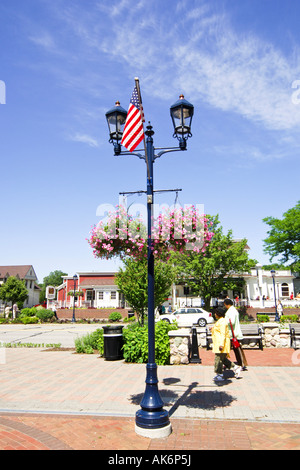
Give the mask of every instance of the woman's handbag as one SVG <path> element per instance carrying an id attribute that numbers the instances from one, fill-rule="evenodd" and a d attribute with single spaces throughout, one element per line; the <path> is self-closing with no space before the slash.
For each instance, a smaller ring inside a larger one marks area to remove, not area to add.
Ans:
<path id="1" fill-rule="evenodd" d="M 236 337 L 235 338 L 234 333 L 232 325 L 230 318 L 229 321 L 232 333 L 232 345 L 234 349 L 236 349 L 240 347 L 240 344 Z"/>

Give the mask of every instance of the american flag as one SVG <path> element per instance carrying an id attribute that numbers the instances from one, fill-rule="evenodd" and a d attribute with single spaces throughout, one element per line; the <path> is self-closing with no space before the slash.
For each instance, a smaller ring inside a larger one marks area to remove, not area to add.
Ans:
<path id="1" fill-rule="evenodd" d="M 140 105 L 137 87 L 135 86 L 131 98 L 126 120 L 122 139 L 121 144 L 125 147 L 131 152 L 135 149 L 144 138 L 144 128 L 143 130 L 144 115 L 142 105 Z"/>

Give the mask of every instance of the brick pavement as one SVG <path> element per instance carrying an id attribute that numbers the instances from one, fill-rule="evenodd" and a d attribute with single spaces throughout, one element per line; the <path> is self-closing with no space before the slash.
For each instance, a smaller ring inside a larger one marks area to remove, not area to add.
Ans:
<path id="1" fill-rule="evenodd" d="M 77 355 L 70 351 L 49 351 L 24 349 L 6 350 L 6 363 L 0 365 L 1 382 L 0 393 L 0 450 L 20 449 L 49 450 L 128 450 L 133 451 L 146 450 L 183 451 L 220 449 L 259 450 L 265 449 L 300 450 L 300 424 L 298 400 L 300 380 L 299 372 L 300 352 L 289 349 L 271 350 L 246 350 L 249 367 L 240 381 L 230 378 L 220 388 L 212 383 L 214 355 L 210 351 L 200 350 L 202 365 L 194 364 L 183 366 L 159 366 L 159 389 L 169 411 L 173 430 L 171 435 L 163 439 L 151 439 L 138 436 L 134 429 L 134 414 L 144 390 L 145 366 L 138 364 L 126 364 L 122 361 L 110 362 L 93 355 Z"/>

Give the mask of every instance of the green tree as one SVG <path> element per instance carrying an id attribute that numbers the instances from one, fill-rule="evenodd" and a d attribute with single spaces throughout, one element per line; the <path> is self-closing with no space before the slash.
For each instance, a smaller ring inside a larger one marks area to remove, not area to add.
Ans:
<path id="1" fill-rule="evenodd" d="M 276 270 L 287 270 L 291 269 L 283 264 L 276 263 L 272 263 L 272 264 L 263 265 L 262 268 L 262 269 L 267 271 Z"/>
<path id="2" fill-rule="evenodd" d="M 144 324 L 144 316 L 147 310 L 148 297 L 147 262 L 146 258 L 142 260 L 136 260 L 133 258 L 127 258 L 123 260 L 124 264 L 124 270 L 121 267 L 116 277 L 116 283 L 130 306 L 138 315 L 139 320 L 141 324 Z M 163 303 L 170 293 L 171 286 L 174 281 L 174 269 L 171 264 L 159 261 L 156 261 L 154 269 L 155 287 L 155 307 Z"/>
<path id="3" fill-rule="evenodd" d="M 268 236 L 264 241 L 264 249 L 265 253 L 269 254 L 271 261 L 276 257 L 280 257 L 279 261 L 282 263 L 290 263 L 290 267 L 295 271 L 300 271 L 300 202 L 299 200 L 295 206 L 284 213 L 282 219 L 271 217 L 264 218 L 263 220 L 271 229 L 267 232 Z"/>
<path id="4" fill-rule="evenodd" d="M 178 271 L 180 280 L 186 282 L 191 288 L 193 293 L 200 296 L 204 300 L 206 309 L 209 310 L 211 298 L 216 297 L 224 290 L 231 289 L 242 289 L 245 281 L 242 277 L 243 272 L 247 271 L 256 264 L 256 260 L 250 260 L 246 250 L 247 240 L 234 241 L 231 230 L 226 234 L 223 233 L 223 229 L 220 225 L 218 216 L 207 216 L 212 224 L 211 229 L 214 234 L 207 247 L 204 255 L 199 256 L 199 254 L 191 251 L 176 256 L 176 264 Z"/>
<path id="5" fill-rule="evenodd" d="M 22 304 L 28 297 L 28 292 L 25 286 L 25 281 L 20 280 L 13 276 L 10 276 L 5 283 L 0 286 L 0 299 L 6 303 L 12 302 L 11 303 L 13 306 L 15 303 Z"/>
<path id="6" fill-rule="evenodd" d="M 46 287 L 50 285 L 51 286 L 58 286 L 62 284 L 63 282 L 62 276 L 64 276 L 68 274 L 58 270 L 54 270 L 56 271 L 50 272 L 50 274 L 43 279 L 43 283 L 41 285 L 40 283 L 41 290 L 39 299 L 40 303 L 44 303 L 46 296 Z"/>

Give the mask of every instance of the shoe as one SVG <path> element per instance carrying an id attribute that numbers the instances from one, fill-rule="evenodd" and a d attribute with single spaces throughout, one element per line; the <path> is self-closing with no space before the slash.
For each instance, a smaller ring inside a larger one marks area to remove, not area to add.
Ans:
<path id="1" fill-rule="evenodd" d="M 217 382 L 224 381 L 224 379 L 223 375 L 219 374 L 214 377 L 214 381 Z"/>
<path id="2" fill-rule="evenodd" d="M 234 368 L 235 378 L 239 379 L 237 378 L 240 378 L 241 370 L 242 372 L 242 367 L 238 366 L 237 366 Z"/>

